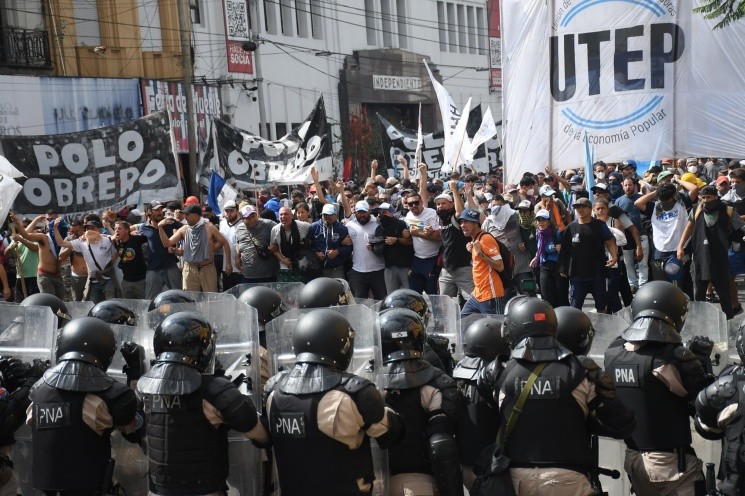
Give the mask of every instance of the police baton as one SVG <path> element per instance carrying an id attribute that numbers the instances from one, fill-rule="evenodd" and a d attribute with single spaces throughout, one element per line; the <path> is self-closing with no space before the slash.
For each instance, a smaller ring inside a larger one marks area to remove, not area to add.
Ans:
<path id="1" fill-rule="evenodd" d="M 719 493 L 716 487 L 716 480 L 714 467 L 715 467 L 714 463 L 706 463 L 706 474 L 705 478 L 706 488 L 706 496 L 719 496 Z"/>

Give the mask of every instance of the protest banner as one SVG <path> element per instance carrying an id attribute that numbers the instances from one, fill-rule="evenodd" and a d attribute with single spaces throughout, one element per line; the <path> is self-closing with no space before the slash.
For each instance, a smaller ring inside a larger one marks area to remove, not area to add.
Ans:
<path id="1" fill-rule="evenodd" d="M 0 139 L 3 155 L 26 177 L 16 180 L 24 188 L 15 200 L 14 210 L 23 214 L 44 212 L 50 209 L 66 214 L 88 212 L 137 202 L 141 197 L 143 202 L 181 198 L 179 171 L 172 148 L 172 141 L 167 113 L 160 112 L 118 125 L 75 133 L 41 136 L 4 137 Z"/>
<path id="2" fill-rule="evenodd" d="M 504 75 L 504 109 L 506 156 L 506 182 L 517 182 L 525 171 L 536 172 L 551 164 L 555 169 L 578 168 L 584 166 L 585 142 L 594 148 L 595 159 L 610 162 L 655 160 L 664 157 L 745 157 L 745 147 L 738 124 L 745 113 L 745 86 L 737 75 L 745 65 L 745 51 L 739 49 L 745 36 L 745 22 L 736 22 L 722 29 L 712 30 L 717 20 L 709 20 L 692 9 L 705 3 L 700 0 L 673 0 L 620 2 L 608 0 L 502 0 L 502 60 Z"/>
<path id="3" fill-rule="evenodd" d="M 378 115 L 379 122 L 381 127 L 381 137 L 385 163 L 388 170 L 388 174 L 391 178 L 398 166 L 397 159 L 400 155 L 404 155 L 409 163 L 409 171 L 412 178 L 417 176 L 416 158 L 417 146 L 417 131 L 413 131 L 395 127 L 382 116 Z M 443 131 L 437 131 L 433 133 L 426 133 L 422 135 L 421 156 L 422 161 L 428 165 L 428 177 L 444 179 L 448 177 L 447 169 L 442 169 L 445 164 L 445 143 Z M 499 140 L 492 136 L 475 154 L 470 167 L 477 172 L 487 172 L 496 168 L 500 154 Z M 482 119 L 480 105 L 470 111 L 467 129 L 467 135 L 473 137 L 477 132 Z"/>
<path id="4" fill-rule="evenodd" d="M 208 146 L 197 181 L 203 188 L 209 184 L 209 179 L 212 171 L 216 172 L 228 183 L 235 188 L 244 190 L 276 184 L 287 185 L 306 183 L 310 182 L 310 168 L 315 165 L 321 180 L 332 178 L 331 139 L 330 127 L 327 122 L 323 98 L 320 98 L 315 107 L 306 120 L 281 139 L 274 141 L 266 140 L 261 137 L 235 127 L 221 120 L 214 120 L 213 142 Z"/>

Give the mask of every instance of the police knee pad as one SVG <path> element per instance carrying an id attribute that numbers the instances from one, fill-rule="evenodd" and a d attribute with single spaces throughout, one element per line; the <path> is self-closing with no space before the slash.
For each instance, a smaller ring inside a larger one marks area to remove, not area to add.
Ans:
<path id="1" fill-rule="evenodd" d="M 457 450 L 457 445 L 453 435 L 444 433 L 439 433 L 429 437 L 428 448 L 428 454 L 431 462 L 436 465 L 442 462 L 448 462 L 458 459 Z"/>

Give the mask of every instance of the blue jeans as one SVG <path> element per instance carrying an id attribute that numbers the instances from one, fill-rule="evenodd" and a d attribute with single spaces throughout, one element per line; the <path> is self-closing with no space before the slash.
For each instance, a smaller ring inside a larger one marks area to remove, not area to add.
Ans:
<path id="1" fill-rule="evenodd" d="M 472 314 L 490 314 L 497 315 L 502 314 L 503 310 L 502 311 L 503 303 L 502 298 L 496 298 L 487 300 L 483 302 L 479 302 L 472 294 L 466 302 L 461 312 L 460 318 L 462 319 Z"/>
<path id="2" fill-rule="evenodd" d="M 438 294 L 438 283 L 439 272 L 437 267 L 436 267 L 438 256 L 425 259 L 414 257 L 412 263 L 411 268 L 408 274 L 408 278 L 409 288 L 419 293 L 426 292 L 427 294 L 434 295 Z"/>
<path id="3" fill-rule="evenodd" d="M 581 310 L 583 306 L 587 294 L 592 294 L 595 302 L 595 307 L 598 312 L 605 312 L 607 308 L 606 279 L 602 278 L 584 279 L 570 278 L 569 298 L 571 306 Z"/>

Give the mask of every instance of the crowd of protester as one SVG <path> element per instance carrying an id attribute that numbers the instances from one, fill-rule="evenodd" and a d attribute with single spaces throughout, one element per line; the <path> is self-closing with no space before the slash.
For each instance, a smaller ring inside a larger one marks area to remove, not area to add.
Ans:
<path id="1" fill-rule="evenodd" d="M 241 283 L 307 281 L 320 276 L 346 279 L 354 297 L 381 299 L 400 287 L 460 298 L 464 316 L 473 313 L 502 313 L 504 303 L 517 292 L 537 292 L 554 307 L 569 305 L 580 309 L 590 294 L 597 312 L 614 313 L 631 304 L 635 291 L 650 280 L 671 280 L 694 300 L 717 302 L 729 319 L 742 311 L 734 278 L 745 271 L 743 232 L 745 207 L 745 161 L 710 158 L 664 159 L 638 175 L 635 161 L 594 164 L 592 182 L 579 170 L 526 173 L 517 184 L 503 184 L 501 169 L 481 175 L 467 169 L 443 179 L 427 177 L 427 166 L 421 163 L 411 178 L 405 158 L 399 158 L 402 177 L 384 177 L 373 160 L 370 177 L 360 182 L 320 181 L 314 169 L 310 186 L 266 188 L 224 204 L 219 215 L 195 196 L 180 202 L 164 198 L 144 206 L 64 218 L 53 210 L 31 219 L 10 214 L 0 253 L 3 298 L 17 302 L 36 292 L 52 293 L 63 299 L 100 301 L 114 297 L 151 299 L 164 289 L 223 291 Z"/>

